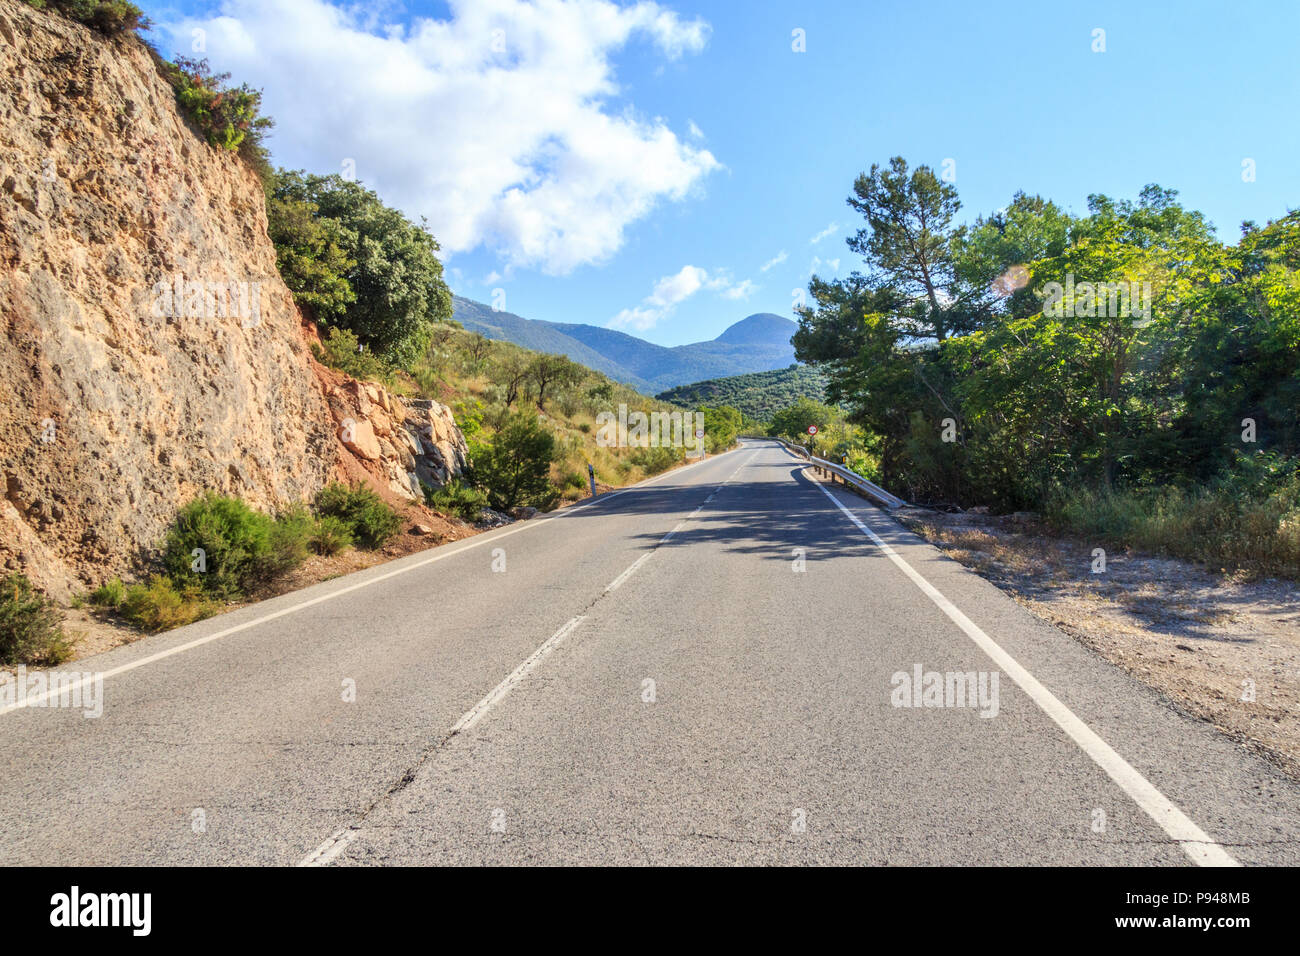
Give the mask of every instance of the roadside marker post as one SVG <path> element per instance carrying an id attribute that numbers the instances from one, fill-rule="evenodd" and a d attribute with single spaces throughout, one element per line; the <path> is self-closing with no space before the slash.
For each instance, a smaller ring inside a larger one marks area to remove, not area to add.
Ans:
<path id="1" fill-rule="evenodd" d="M 590 462 L 588 463 L 589 481 L 591 497 L 596 497 L 596 485 L 594 475 L 594 467 Z"/>

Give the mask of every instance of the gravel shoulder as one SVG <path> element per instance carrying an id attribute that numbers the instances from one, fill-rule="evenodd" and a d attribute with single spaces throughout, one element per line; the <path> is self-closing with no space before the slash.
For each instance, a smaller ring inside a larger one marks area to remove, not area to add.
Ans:
<path id="1" fill-rule="evenodd" d="M 1252 579 L 1231 572 L 1135 552 L 1106 551 L 1104 572 L 1094 572 L 1096 544 L 1052 535 L 1036 521 L 971 513 L 949 514 L 909 507 L 894 514 L 900 522 L 1000 588 L 1026 608 L 1161 693 L 1176 710 L 1209 723 L 1246 748 L 1268 759 L 1294 779 L 1300 780 L 1300 588 L 1294 582 Z"/>

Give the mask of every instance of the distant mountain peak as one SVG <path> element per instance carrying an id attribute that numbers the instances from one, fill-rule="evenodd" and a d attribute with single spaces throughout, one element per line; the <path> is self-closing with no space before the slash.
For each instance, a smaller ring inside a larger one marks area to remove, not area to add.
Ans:
<path id="1" fill-rule="evenodd" d="M 789 339 L 798 326 L 789 319 L 770 313 L 757 313 L 735 323 L 714 340 L 672 347 L 661 346 L 617 330 L 590 325 L 561 323 L 528 319 L 512 313 L 494 310 L 489 306 L 461 296 L 453 296 L 453 317 L 467 328 L 494 339 L 503 339 L 537 351 L 560 353 L 649 394 L 689 382 L 789 367 L 796 359 Z"/>
<path id="2" fill-rule="evenodd" d="M 738 345 L 788 345 L 791 337 L 798 328 L 797 323 L 785 317 L 772 313 L 755 313 L 735 323 L 722 332 L 714 341 L 724 343 Z"/>

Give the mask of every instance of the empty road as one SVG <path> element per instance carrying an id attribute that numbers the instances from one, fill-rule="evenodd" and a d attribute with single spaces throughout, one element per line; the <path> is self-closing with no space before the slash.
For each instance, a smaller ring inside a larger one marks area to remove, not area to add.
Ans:
<path id="1" fill-rule="evenodd" d="M 25 707 L 0 714 L 0 864 L 325 864 L 329 865 L 578 863 L 1242 865 L 1300 863 L 1300 787 L 1208 726 L 1178 715 L 1157 696 L 852 494 L 822 484 L 775 442 L 747 441 L 739 449 L 575 507 L 389 563 L 64 666 L 103 674 L 103 715 L 94 720 L 71 708 Z"/>

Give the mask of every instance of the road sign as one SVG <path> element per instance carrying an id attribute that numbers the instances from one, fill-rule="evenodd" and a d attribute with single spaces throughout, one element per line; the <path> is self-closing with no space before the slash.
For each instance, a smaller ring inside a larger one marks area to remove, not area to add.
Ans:
<path id="1" fill-rule="evenodd" d="M 696 430 L 695 435 L 698 438 L 703 438 L 705 434 L 705 430 L 701 428 Z"/>
<path id="2" fill-rule="evenodd" d="M 814 425 L 809 425 L 807 429 L 807 433 L 811 436 L 816 435 L 818 431 L 818 426 Z"/>

